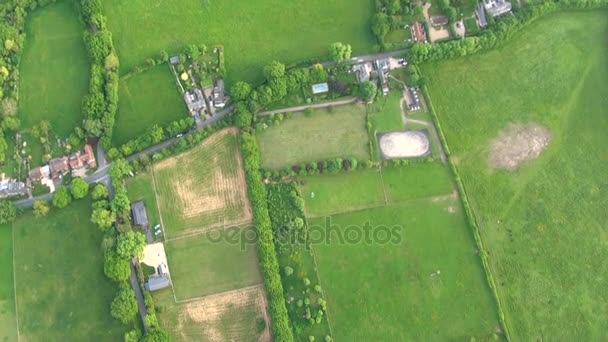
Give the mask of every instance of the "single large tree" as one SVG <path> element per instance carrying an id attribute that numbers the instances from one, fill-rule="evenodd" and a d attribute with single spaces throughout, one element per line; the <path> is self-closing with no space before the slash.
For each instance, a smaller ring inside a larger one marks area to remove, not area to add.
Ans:
<path id="1" fill-rule="evenodd" d="M 331 59 L 337 63 L 340 63 L 345 60 L 351 58 L 352 50 L 351 46 L 349 44 L 345 44 L 340 42 L 336 42 L 336 43 L 331 44 L 329 51 Z"/>
<path id="2" fill-rule="evenodd" d="M 125 324 L 132 322 L 136 315 L 138 310 L 138 306 L 136 298 L 134 293 L 132 289 L 128 287 L 124 287 L 119 290 L 117 295 L 114 299 L 111 304 L 111 315 Z"/>
<path id="3" fill-rule="evenodd" d="M 230 88 L 232 98 L 237 101 L 241 101 L 246 100 L 250 93 L 251 93 L 252 89 L 251 85 L 249 83 L 241 81 L 238 81 L 233 85 L 231 89 Z"/>
<path id="4" fill-rule="evenodd" d="M 91 222 L 95 223 L 102 231 L 106 231 L 107 229 L 111 228 L 115 221 L 116 221 L 116 217 L 115 213 L 111 211 L 106 209 L 99 208 L 93 210 L 91 217 Z"/>
<path id="5" fill-rule="evenodd" d="M 67 187 L 63 186 L 57 189 L 54 193 L 52 202 L 55 207 L 59 208 L 63 208 L 70 204 L 72 199 L 72 198 L 69 191 Z"/>
<path id="6" fill-rule="evenodd" d="M 368 102 L 369 102 L 373 101 L 376 95 L 377 89 L 376 84 L 370 81 L 366 81 L 366 82 L 361 83 L 360 90 L 360 94 L 362 99 Z"/>
<path id="7" fill-rule="evenodd" d="M 130 263 L 128 259 L 121 258 L 112 248 L 105 253 L 104 258 L 104 272 L 107 277 L 115 281 L 120 282 L 124 282 L 128 280 L 131 273 Z"/>
<path id="8" fill-rule="evenodd" d="M 79 177 L 73 179 L 71 187 L 71 191 L 72 195 L 75 199 L 79 199 L 83 198 L 88 195 L 89 188 L 89 184 L 83 179 Z"/>
<path id="9" fill-rule="evenodd" d="M 93 189 L 92 194 L 91 192 L 92 199 L 96 201 L 98 200 L 107 199 L 108 197 L 108 192 L 106 186 L 103 184 L 97 184 Z"/>
<path id="10" fill-rule="evenodd" d="M 128 231 L 119 235 L 117 240 L 117 244 L 116 249 L 118 255 L 123 258 L 140 257 L 142 256 L 145 244 L 146 244 L 146 238 L 141 232 Z"/>
<path id="11" fill-rule="evenodd" d="M 36 200 L 33 204 L 33 211 L 35 216 L 38 217 L 42 217 L 46 216 L 49 212 L 50 208 L 47 202 L 42 200 Z"/>
<path id="12" fill-rule="evenodd" d="M 283 77 L 285 74 L 285 66 L 284 64 L 277 61 L 273 61 L 264 67 L 264 75 L 267 80 L 270 81 L 277 78 Z"/>

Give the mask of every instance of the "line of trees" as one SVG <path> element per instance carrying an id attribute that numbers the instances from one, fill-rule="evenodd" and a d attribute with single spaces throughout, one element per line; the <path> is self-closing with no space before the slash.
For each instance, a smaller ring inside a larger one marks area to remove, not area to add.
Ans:
<path id="1" fill-rule="evenodd" d="M 246 175 L 248 195 L 253 212 L 253 222 L 256 228 L 258 237 L 258 253 L 266 291 L 269 303 L 269 309 L 272 320 L 271 331 L 275 341 L 289 342 L 294 340 L 285 303 L 283 286 L 281 281 L 280 272 L 273 236 L 272 227 L 268 211 L 266 192 L 260 173 L 260 152 L 255 135 L 244 131 L 241 137 L 241 147 Z"/>
<path id="2" fill-rule="evenodd" d="M 83 131 L 81 135 L 101 138 L 102 146 L 108 150 L 111 146 L 111 141 L 118 101 L 119 67 L 119 60 L 113 45 L 111 33 L 106 25 L 107 19 L 103 14 L 101 0 L 81 0 L 81 17 L 87 26 L 84 36 L 84 41 L 91 63 L 91 71 L 89 87 L 89 91 L 82 101 Z"/>

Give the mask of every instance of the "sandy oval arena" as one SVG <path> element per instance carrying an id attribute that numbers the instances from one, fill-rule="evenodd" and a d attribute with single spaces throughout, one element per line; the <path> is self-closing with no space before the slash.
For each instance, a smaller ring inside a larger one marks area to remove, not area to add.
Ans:
<path id="1" fill-rule="evenodd" d="M 428 137 L 423 131 L 406 131 L 404 132 L 395 132 L 384 134 L 379 138 L 379 142 L 382 153 L 385 158 L 395 158 L 416 157 L 423 156 L 429 153 L 430 149 L 430 145 Z"/>

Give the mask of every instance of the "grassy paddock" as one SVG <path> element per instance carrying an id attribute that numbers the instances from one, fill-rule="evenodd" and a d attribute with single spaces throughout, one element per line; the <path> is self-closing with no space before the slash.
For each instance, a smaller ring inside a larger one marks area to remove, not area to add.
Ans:
<path id="1" fill-rule="evenodd" d="M 12 225 L 4 225 L 0 227 L 0 279 L 3 279 L 0 283 L 0 340 L 5 341 L 17 341 L 17 329 L 14 288 L 13 283 L 13 254 L 12 229 Z"/>
<path id="2" fill-rule="evenodd" d="M 608 270 L 602 261 L 608 257 L 604 230 L 608 197 L 602 195 L 606 159 L 602 147 L 608 143 L 606 132 L 608 125 L 605 116 L 608 70 L 606 63 L 608 56 L 603 39 L 608 28 L 608 20 L 605 11 L 556 13 L 534 23 L 508 43 L 493 51 L 476 56 L 423 66 L 435 108 L 452 153 L 452 158 L 461 175 L 479 224 L 505 313 L 507 325 L 514 340 L 550 339 L 555 340 L 597 340 L 602 338 L 608 326 L 596 313 L 604 308 L 608 300 L 600 275 Z M 497 171 L 488 168 L 488 145 L 500 132 L 514 122 L 542 124 L 552 132 L 552 142 L 540 158 L 525 164 L 516 172 Z"/>
<path id="3" fill-rule="evenodd" d="M 351 341 L 378 340 L 394 341 L 411 340 L 455 340 L 471 337 L 486 338 L 492 335 L 498 325 L 497 316 L 462 209 L 458 205 L 457 197 L 439 201 L 422 200 L 399 205 L 394 205 L 331 216 L 332 231 L 344 231 L 345 227 L 361 227 L 365 222 L 376 228 L 381 225 L 390 227 L 393 232 L 389 243 L 374 242 L 368 245 L 364 240 L 343 244 L 334 235 L 330 244 L 313 245 L 318 266 L 318 270 L 328 302 L 329 313 L 335 339 Z M 309 220 L 312 226 L 326 226 L 325 217 Z"/>
<path id="4" fill-rule="evenodd" d="M 414 164 L 398 168 L 373 169 L 347 173 L 327 174 L 300 178 L 303 185 L 302 194 L 306 202 L 306 214 L 310 217 L 322 216 L 374 207 L 382 206 L 388 203 L 397 203 L 418 198 L 447 195 L 453 193 L 453 187 L 448 169 L 442 163 L 426 163 L 424 164 Z"/>
<path id="5" fill-rule="evenodd" d="M 103 256 L 100 248 L 101 234 L 98 228 L 90 222 L 90 200 L 80 200 L 61 210 L 53 209 L 46 219 L 35 218 L 32 214 L 26 214 L 14 222 L 15 275 L 17 287 L 17 299 L 21 338 L 28 341 L 50 341 L 119 340 L 127 328 L 111 317 L 109 307 L 117 289 L 115 284 L 105 277 L 103 270 Z"/>
<path id="6" fill-rule="evenodd" d="M 143 200 L 145 205 L 149 222 L 151 227 L 161 223 L 157 207 L 156 197 L 154 189 L 154 185 L 151 173 L 142 173 L 132 178 L 127 178 L 126 185 L 129 199 L 132 202 Z"/>
<path id="7" fill-rule="evenodd" d="M 121 70 L 129 70 L 148 57 L 158 55 L 160 50 L 175 51 L 190 43 L 211 45 L 218 44 L 225 46 L 228 85 L 240 80 L 261 81 L 262 66 L 273 60 L 294 62 L 313 57 L 326 55 L 328 46 L 333 42 L 340 41 L 352 44 L 355 53 L 367 52 L 375 42 L 369 26 L 374 4 L 370 1 L 355 1 L 342 0 L 336 1 L 312 0 L 305 3 L 288 1 L 267 0 L 253 1 L 229 0 L 217 1 L 184 0 L 179 2 L 134 0 L 127 2 L 116 0 L 104 1 L 104 6 L 114 43 L 121 59 Z"/>
<path id="8" fill-rule="evenodd" d="M 324 160 L 339 157 L 354 157 L 360 160 L 369 160 L 368 144 L 368 137 L 365 126 L 365 107 L 360 105 L 346 105 L 327 109 L 319 109 L 310 114 L 300 113 L 295 113 L 292 118 L 286 119 L 277 126 L 273 126 L 257 134 L 262 156 L 261 161 L 262 167 L 274 169 L 307 162 Z"/>
<path id="9" fill-rule="evenodd" d="M 130 140 L 146 133 L 149 128 L 156 124 L 163 126 L 173 121 L 188 117 L 188 113 L 175 80 L 167 64 L 162 64 L 139 74 L 135 74 L 127 78 L 121 79 L 119 85 L 119 94 L 120 98 L 113 137 L 113 141 L 116 145 L 120 145 Z"/>
<path id="10" fill-rule="evenodd" d="M 256 247 L 250 243 L 241 245 L 246 240 L 239 240 L 238 237 L 255 236 L 252 227 L 235 227 L 166 242 L 167 254 L 175 293 L 178 300 L 184 300 L 237 289 L 262 283 L 262 279 L 258 269 L 258 264 Z"/>
<path id="11" fill-rule="evenodd" d="M 20 89 L 19 114 L 24 128 L 29 128 L 43 120 L 48 120 L 57 134 L 63 137 L 67 137 L 81 121 L 81 99 L 87 93 L 90 67 L 83 40 L 83 34 L 84 28 L 78 20 L 78 14 L 74 3 L 67 1 L 58 3 L 50 5 L 28 14 L 25 30 L 27 36 L 20 65 Z"/>

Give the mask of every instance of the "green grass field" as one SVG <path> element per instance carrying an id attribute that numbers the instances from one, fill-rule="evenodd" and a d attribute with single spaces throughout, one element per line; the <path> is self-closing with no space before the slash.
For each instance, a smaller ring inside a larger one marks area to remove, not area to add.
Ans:
<path id="1" fill-rule="evenodd" d="M 370 120 L 372 124 L 372 129 L 377 132 L 382 132 L 399 131 L 403 130 L 404 126 L 400 104 L 402 100 L 403 93 L 402 86 L 395 82 L 390 82 L 395 88 L 390 92 L 388 96 L 378 98 L 370 109 Z"/>
<path id="2" fill-rule="evenodd" d="M 306 213 L 308 217 L 315 217 L 382 206 L 388 203 L 396 203 L 421 198 L 437 196 L 450 195 L 453 191 L 449 170 L 443 165 L 439 163 L 427 163 L 423 164 L 415 164 L 399 168 L 386 168 L 381 171 L 374 169 L 348 173 L 328 174 L 304 177 L 300 180 L 303 182 L 302 195 L 306 201 Z"/>
<path id="3" fill-rule="evenodd" d="M 21 217 L 13 223 L 14 235 L 15 273 L 20 335 L 22 340 L 33 341 L 58 341 L 117 340 L 121 339 L 126 327 L 110 316 L 110 304 L 117 290 L 116 285 L 106 278 L 103 272 L 103 256 L 100 248 L 101 232 L 89 219 L 91 202 L 87 200 L 80 200 L 61 210 L 53 209 L 47 218 L 39 219 L 30 214 Z"/>
<path id="4" fill-rule="evenodd" d="M 261 152 L 261 163 L 264 168 L 276 169 L 307 162 L 325 160 L 340 157 L 354 157 L 360 160 L 369 160 L 368 136 L 365 126 L 365 107 L 358 105 L 335 106 L 331 111 L 324 109 L 318 109 L 311 114 L 295 113 L 292 118 L 286 119 L 277 126 L 273 126 L 257 134 Z"/>
<path id="5" fill-rule="evenodd" d="M 346 178 L 357 174 L 357 179 L 339 181 L 322 176 L 306 179 L 304 195 L 308 212 L 311 207 L 347 211 L 350 199 L 365 196 L 365 190 L 372 193 L 375 207 L 309 219 L 310 229 L 331 227 L 330 243 L 313 244 L 319 275 L 328 304 L 328 315 L 335 339 L 348 341 L 461 340 L 471 337 L 489 338 L 499 326 L 496 311 L 471 234 L 457 196 L 450 195 L 453 190 L 449 173 L 443 164 L 423 164 L 388 170 L 389 185 L 385 185 L 387 194 L 394 197 L 387 205 L 377 183 L 377 172 L 368 171 L 341 175 Z M 359 227 L 363 233 L 366 222 L 372 226 L 371 243 L 357 237 L 351 233 L 345 234 L 346 227 Z M 309 199 L 310 182 L 318 180 L 315 187 L 326 192 Z M 352 240 L 341 243 L 337 231 Z M 449 196 L 427 197 L 438 192 Z M 336 197 L 325 196 L 328 192 Z"/>
<path id="6" fill-rule="evenodd" d="M 262 67 L 272 60 L 295 62 L 318 56 L 326 56 L 329 44 L 338 41 L 352 44 L 355 53 L 369 52 L 375 41 L 369 28 L 370 17 L 373 13 L 373 3 L 369 1 L 333 1 L 313 0 L 306 3 L 274 0 L 248 1 L 233 0 L 217 1 L 184 0 L 178 3 L 157 0 L 151 1 L 137 0 L 128 2 L 111 0 L 104 2 L 104 8 L 115 45 L 120 57 L 122 70 L 130 70 L 150 56 L 157 56 L 160 51 L 176 52 L 188 44 L 224 45 L 226 56 L 227 81 L 229 85 L 239 80 L 261 81 Z"/>
<path id="7" fill-rule="evenodd" d="M 0 340 L 8 342 L 17 340 L 17 327 L 15 305 L 15 298 L 13 282 L 13 256 L 12 233 L 12 225 L 2 225 L 0 228 L 0 279 L 3 279 L 0 283 Z"/>
<path id="8" fill-rule="evenodd" d="M 160 223 L 159 214 L 157 208 L 156 197 L 154 189 L 154 185 L 151 173 L 147 172 L 139 174 L 133 178 L 127 178 L 126 184 L 128 196 L 131 202 L 143 200 L 146 207 L 147 215 L 151 228 Z"/>
<path id="9" fill-rule="evenodd" d="M 223 227 L 248 223 L 251 216 L 247 199 L 245 182 L 240 155 L 236 130 L 228 129 L 215 134 L 196 147 L 187 152 L 163 161 L 154 165 L 154 173 L 157 197 L 164 225 L 164 230 L 167 238 L 174 238 L 180 236 L 197 233 L 215 227 Z"/>
<path id="10" fill-rule="evenodd" d="M 608 13 L 604 11 L 560 13 L 541 19 L 498 49 L 480 55 L 424 66 L 423 71 L 428 80 L 430 94 L 478 220 L 482 237 L 489 252 L 489 257 L 513 340 L 591 341 L 604 339 L 608 323 L 598 312 L 604 312 L 608 302 L 604 275 L 608 270 L 605 261 L 608 257 L 606 229 L 608 200 L 605 176 L 608 161 L 604 146 L 608 145 L 606 110 L 608 106 L 608 51 L 605 38 L 608 31 Z M 536 122 L 551 130 L 552 140 L 547 151 L 537 160 L 524 164 L 517 172 L 495 171 L 488 168 L 488 144 L 512 122 Z"/>
<path id="11" fill-rule="evenodd" d="M 144 72 L 120 80 L 119 87 L 119 95 L 120 99 L 113 136 L 114 145 L 120 145 L 130 140 L 146 133 L 149 128 L 156 124 L 163 126 L 173 121 L 185 118 L 189 115 L 175 80 L 169 68 L 165 63 Z"/>
<path id="12" fill-rule="evenodd" d="M 63 137 L 67 137 L 81 121 L 81 99 L 88 92 L 89 68 L 88 56 L 83 41 L 83 34 L 84 28 L 78 19 L 78 13 L 73 2 L 65 1 L 31 12 L 28 16 L 25 29 L 27 36 L 20 65 L 20 75 L 19 88 L 20 92 L 19 109 L 19 115 L 22 121 L 22 127 L 29 128 L 43 120 L 48 120 L 51 124 L 53 131 Z"/>
<path id="13" fill-rule="evenodd" d="M 422 201 L 413 203 L 366 210 L 332 217 L 331 224 L 343 231 L 344 227 L 355 225 L 359 227 L 367 221 L 373 226 L 384 225 L 391 227 L 399 224 L 402 242 L 395 244 L 338 244 L 336 238 L 331 239 L 336 243 L 314 246 L 318 269 L 328 302 L 329 315 L 336 340 L 358 341 L 457 340 L 472 336 L 483 337 L 491 335 L 498 327 L 497 316 L 472 238 L 461 209 L 456 214 L 448 213 L 446 203 Z M 311 226 L 326 224 L 323 218 L 310 221 Z"/>
<path id="14" fill-rule="evenodd" d="M 178 300 L 185 300 L 237 289 L 262 283 L 262 279 L 258 269 L 257 252 L 255 245 L 245 243 L 238 238 L 242 236 L 255 236 L 255 233 L 251 227 L 235 227 L 180 239 L 173 240 L 166 242 L 167 255 L 175 293 Z"/>

